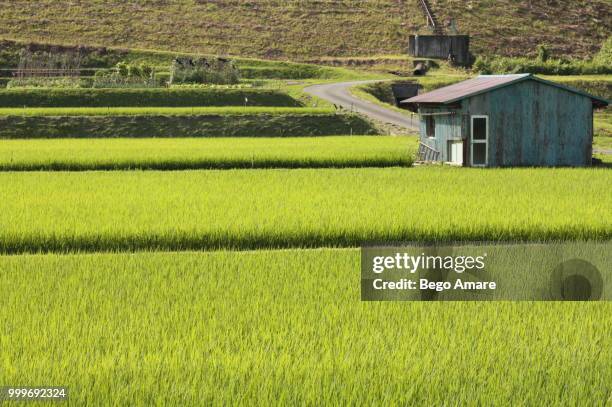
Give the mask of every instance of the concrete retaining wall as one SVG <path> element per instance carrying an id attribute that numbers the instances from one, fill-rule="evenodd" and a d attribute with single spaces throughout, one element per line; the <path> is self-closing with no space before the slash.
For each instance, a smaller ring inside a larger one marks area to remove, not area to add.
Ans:
<path id="1" fill-rule="evenodd" d="M 417 57 L 432 58 L 447 59 L 452 54 L 457 64 L 466 66 L 470 64 L 469 40 L 469 36 L 465 35 L 411 35 L 409 39 L 408 54 Z"/>

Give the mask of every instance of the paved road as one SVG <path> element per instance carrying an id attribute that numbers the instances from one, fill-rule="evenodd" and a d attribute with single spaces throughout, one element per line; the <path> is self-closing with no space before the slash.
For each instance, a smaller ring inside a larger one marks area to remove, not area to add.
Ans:
<path id="1" fill-rule="evenodd" d="M 328 101 L 334 104 L 339 105 L 348 110 L 353 110 L 363 114 L 375 120 L 418 131 L 418 120 L 416 116 L 411 120 L 410 115 L 404 115 L 395 111 L 356 97 L 351 94 L 349 89 L 356 85 L 377 82 L 379 81 L 357 81 L 353 82 L 345 82 L 316 85 L 304 88 L 304 92 Z"/>

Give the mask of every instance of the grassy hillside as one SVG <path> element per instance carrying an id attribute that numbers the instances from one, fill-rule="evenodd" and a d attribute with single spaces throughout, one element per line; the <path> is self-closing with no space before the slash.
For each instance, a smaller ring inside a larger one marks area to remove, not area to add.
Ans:
<path id="1" fill-rule="evenodd" d="M 256 0 L 252 1 L 220 0 L 212 2 L 200 0 L 153 0 L 145 2 L 102 1 L 64 2 L 41 0 L 34 8 L 28 0 L 0 2 L 0 37 L 42 42 L 80 43 L 201 52 L 279 58 L 301 59 L 324 56 L 347 56 L 404 53 L 409 33 L 426 32 L 425 20 L 415 0 L 293 0 L 280 2 L 275 0 Z M 501 1 L 479 0 L 431 0 L 441 24 L 448 24 L 452 17 L 460 30 L 474 35 L 474 50 L 479 53 L 514 55 L 534 52 L 537 44 L 547 42 L 556 54 L 584 56 L 594 54 L 611 30 L 610 14 L 612 6 L 608 0 L 549 0 L 534 2 L 526 0 Z"/>

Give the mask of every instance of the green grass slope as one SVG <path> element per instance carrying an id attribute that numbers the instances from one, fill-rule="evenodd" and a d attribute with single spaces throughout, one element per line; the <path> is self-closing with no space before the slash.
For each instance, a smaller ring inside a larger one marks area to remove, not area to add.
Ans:
<path id="1" fill-rule="evenodd" d="M 307 109 L 283 108 L 263 108 L 272 109 L 269 114 L 259 108 L 225 109 L 212 113 L 197 113 L 208 108 L 177 108 L 181 114 L 170 115 L 163 111 L 158 114 L 131 112 L 126 107 L 128 114 L 114 115 L 112 110 L 106 115 L 24 116 L 26 115 L 0 116 L 0 139 L 55 138 L 110 138 L 123 137 L 130 138 L 171 137 L 250 137 L 254 136 L 275 137 L 318 136 L 352 134 L 372 135 L 380 133 L 371 123 L 359 115 L 349 114 L 326 113 L 321 109 Z M 96 109 L 103 114 L 106 109 Z M 281 111 L 288 110 L 287 114 Z"/>
<path id="2" fill-rule="evenodd" d="M 276 90 L 266 89 L 211 89 L 185 88 L 169 89 L 165 88 L 143 89 L 63 89 L 31 88 L 29 89 L 10 89 L 0 91 L 0 109 L 7 107 L 74 107 L 78 108 L 87 107 L 177 107 L 212 106 L 243 106 L 248 99 L 248 106 L 255 106 L 300 107 L 301 103 L 285 93 Z"/>
<path id="3" fill-rule="evenodd" d="M 202 0 L 127 2 L 117 0 L 76 2 L 39 1 L 34 8 L 29 0 L 2 1 L 0 9 L 0 37 L 42 42 L 80 43 L 174 50 L 293 59 L 323 56 L 341 56 L 404 53 L 409 33 L 426 32 L 425 20 L 416 0 L 316 0 L 296 1 L 257 0 L 253 1 L 219 0 L 212 2 Z M 478 52 L 520 55 L 534 51 L 537 44 L 547 42 L 557 54 L 582 55 L 594 54 L 611 30 L 610 14 L 612 6 L 608 0 L 550 0 L 535 2 L 525 0 L 501 1 L 479 0 L 431 0 L 435 12 L 443 26 L 454 18 L 460 30 L 474 35 L 474 49 Z"/>

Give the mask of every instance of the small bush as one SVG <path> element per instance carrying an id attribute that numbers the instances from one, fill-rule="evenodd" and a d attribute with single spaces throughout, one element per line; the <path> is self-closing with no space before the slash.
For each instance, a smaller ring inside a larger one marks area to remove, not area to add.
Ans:
<path id="1" fill-rule="evenodd" d="M 594 59 L 593 62 L 600 65 L 612 66 L 612 37 L 609 37 L 603 44 L 601 49 Z"/>
<path id="2" fill-rule="evenodd" d="M 545 62 L 549 60 L 550 56 L 550 51 L 546 45 L 542 44 L 541 44 L 537 46 L 537 59 L 541 62 Z"/>
<path id="3" fill-rule="evenodd" d="M 128 68 L 128 72 L 127 76 L 131 78 L 141 78 L 143 77 L 142 72 L 138 66 L 133 65 L 129 65 Z"/>
<path id="4" fill-rule="evenodd" d="M 170 81 L 171 75 L 169 72 L 156 72 L 154 76 L 156 82 L 158 86 L 166 86 L 168 85 Z"/>
<path id="5" fill-rule="evenodd" d="M 239 82 L 239 72 L 232 61 L 224 58 L 200 58 L 178 57 L 174 59 L 171 68 L 171 75 L 170 84 L 177 84 L 192 83 L 201 84 L 233 84 Z"/>
<path id="6" fill-rule="evenodd" d="M 155 87 L 159 85 L 155 77 L 155 72 L 153 68 L 146 64 L 135 65 L 124 62 L 118 62 L 114 69 L 100 70 L 96 72 L 92 86 L 95 88 L 119 88 L 124 87 L 128 88 L 139 87 Z"/>

